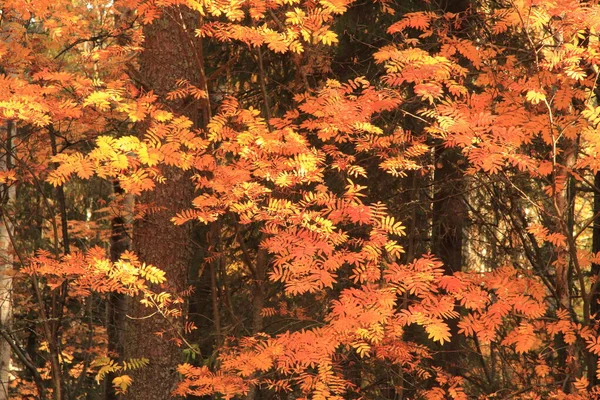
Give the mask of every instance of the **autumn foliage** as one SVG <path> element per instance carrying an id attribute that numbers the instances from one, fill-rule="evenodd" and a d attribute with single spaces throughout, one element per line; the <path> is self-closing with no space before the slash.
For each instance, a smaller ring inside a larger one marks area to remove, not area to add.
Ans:
<path id="1" fill-rule="evenodd" d="M 171 396 L 210 396 L 214 398 L 413 399 L 527 398 L 592 399 L 600 396 L 599 268 L 600 264 L 600 108 L 598 104 L 600 67 L 600 7 L 595 2 L 535 0 L 457 3 L 329 0 L 285 0 L 42 1 L 8 0 L 0 5 L 0 123 L 7 127 L 1 133 L 2 224 L 8 227 L 2 258 L 12 260 L 0 272 L 10 283 L 11 320 L 0 322 L 0 339 L 11 345 L 10 388 L 1 388 L 15 398 L 99 398 L 108 394 L 104 381 L 124 398 L 136 390 L 136 370 L 156 368 L 152 357 L 127 358 L 112 350 L 104 308 L 114 295 L 147 308 L 146 317 L 129 317 L 128 325 L 152 318 L 163 322 L 159 330 L 146 333 L 175 348 L 180 361 Z M 172 223 L 157 233 L 192 226 L 197 264 L 184 273 L 190 281 L 176 282 L 170 265 L 151 265 L 130 249 L 111 260 L 117 226 L 136 243 L 131 226 L 159 213 L 167 213 Z M 181 28 L 176 38 L 197 63 L 202 85 L 181 77 L 163 77 L 175 82 L 167 93 L 154 92 L 139 67 L 147 27 L 169 20 Z M 175 175 L 195 191 L 186 209 L 167 209 L 146 201 L 145 194 L 163 191 Z M 433 202 L 448 184 L 462 188 L 457 198 L 466 211 L 448 210 L 468 222 L 456 229 L 436 219 Z M 439 224 L 460 238 L 461 266 L 452 266 L 434 245 Z M 449 158 L 460 182 L 438 179 Z M 198 316 L 201 302 L 212 316 Z M 190 110 L 200 110 L 203 117 L 191 118 Z M 16 198 L 8 198 L 8 188 L 16 188 Z"/>

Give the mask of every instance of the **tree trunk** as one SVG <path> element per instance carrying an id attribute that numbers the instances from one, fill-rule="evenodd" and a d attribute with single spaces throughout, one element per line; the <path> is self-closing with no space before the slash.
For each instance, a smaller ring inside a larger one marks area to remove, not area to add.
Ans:
<path id="1" fill-rule="evenodd" d="M 598 281 L 600 278 L 600 264 L 592 264 L 591 271 L 592 277 L 595 277 L 596 281 L 591 285 L 590 302 L 590 315 L 592 324 L 600 322 L 600 282 Z M 598 362 L 598 357 L 591 352 L 588 352 L 588 361 L 587 365 L 588 371 L 587 376 L 591 386 L 595 386 L 598 382 L 596 371 Z M 600 171 L 595 174 L 594 186 L 595 186 L 593 205 L 593 215 L 596 216 L 600 215 Z M 600 219 L 596 218 L 593 224 L 592 252 L 595 254 L 600 252 Z"/>
<path id="2" fill-rule="evenodd" d="M 161 170 L 167 181 L 141 197 L 141 202 L 157 207 L 161 210 L 133 223 L 133 248 L 143 262 L 155 265 L 164 269 L 170 291 L 181 291 L 186 287 L 188 271 L 193 258 L 192 239 L 192 228 L 190 224 L 176 227 L 170 220 L 176 212 L 190 207 L 194 192 L 189 174 L 178 169 L 166 166 Z M 162 16 L 151 24 L 144 26 L 144 48 L 139 60 L 140 69 L 139 75 L 145 90 L 152 90 L 162 97 L 175 88 L 177 80 L 184 79 L 201 88 L 206 88 L 202 56 L 201 42 L 194 36 L 194 29 L 198 26 L 197 14 L 184 7 L 165 8 Z M 157 400 L 168 399 L 178 380 L 177 365 L 183 361 L 181 349 L 156 334 L 173 328 L 165 319 L 157 315 L 145 319 L 152 311 L 133 299 L 130 314 L 133 319 L 128 322 L 125 343 L 125 358 L 147 357 L 150 361 L 150 365 L 133 372 L 134 383 L 127 398 L 145 400 L 150 399 Z M 167 105 L 170 110 L 187 117 L 197 124 L 207 119 L 207 105 L 180 101 L 173 101 Z M 140 127 L 139 136 L 144 137 L 146 127 Z"/>
<path id="3" fill-rule="evenodd" d="M 465 188 L 464 175 L 458 165 L 461 160 L 461 154 L 455 149 L 445 149 L 440 147 L 436 151 L 435 158 L 434 187 L 432 225 L 432 252 L 443 262 L 445 273 L 451 274 L 462 270 L 462 250 L 464 221 L 466 217 L 466 212 L 462 194 Z M 462 374 L 456 363 L 459 358 L 460 344 L 458 340 L 458 319 L 450 319 L 448 323 L 452 337 L 451 341 L 443 347 L 440 361 L 449 367 L 448 371 L 454 375 Z"/>
<path id="4" fill-rule="evenodd" d="M 217 272 L 220 268 L 224 256 L 221 252 L 221 247 L 220 243 L 221 237 L 221 221 L 217 221 L 212 223 L 210 230 L 210 241 L 213 259 L 208 263 L 210 276 L 211 297 L 213 321 L 215 340 L 215 348 L 221 345 L 223 340 L 222 335 L 218 288 L 217 277 Z"/>
<path id="5" fill-rule="evenodd" d="M 11 331 L 12 315 L 12 279 L 13 259 L 11 253 L 11 248 L 9 232 L 13 229 L 7 218 L 0 219 L 0 329 Z M 11 361 L 11 347 L 7 340 L 0 338 L 0 400 L 7 400 L 9 396 L 8 392 L 9 376 Z M 16 127 L 13 123 L 8 122 L 6 128 L 6 137 L 1 138 L 7 142 L 7 148 L 6 155 L 0 158 L 0 170 L 5 170 L 10 168 L 10 158 L 11 138 L 15 135 Z M 3 206 L 0 212 L 5 213 L 7 210 L 6 205 L 15 199 L 15 186 L 7 187 L 6 185 L 2 190 L 2 195 L 1 199 Z"/>
<path id="6" fill-rule="evenodd" d="M 434 175 L 434 185 L 432 245 L 433 253 L 443 261 L 446 273 L 450 274 L 462 270 L 462 249 L 464 220 L 466 215 L 462 195 L 464 188 L 464 176 L 458 165 L 461 155 L 454 149 L 437 149 L 435 159 L 436 167 Z"/>
<path id="7" fill-rule="evenodd" d="M 267 251 L 263 249 L 258 249 L 257 252 L 256 261 L 254 265 L 253 276 L 252 309 L 252 333 L 255 334 L 261 332 L 264 328 L 264 320 L 262 312 L 265 304 L 265 284 L 267 276 L 267 264 L 268 260 L 267 255 Z M 245 400 L 255 400 L 256 398 L 260 398 L 260 390 L 257 386 L 253 385 L 250 388 Z"/>
<path id="8" fill-rule="evenodd" d="M 111 221 L 110 257 L 112 262 L 118 261 L 123 253 L 130 249 L 131 242 L 128 230 L 133 212 L 133 197 L 130 195 L 126 195 L 116 180 L 113 184 L 116 207 L 115 213 Z M 124 350 L 125 314 L 127 305 L 125 295 L 117 293 L 110 293 L 107 300 L 106 307 L 106 324 L 108 340 L 108 351 L 111 356 L 122 359 Z M 114 374 L 110 373 L 105 379 L 105 400 L 115 400 L 119 398 L 112 384 Z"/>
<path id="9" fill-rule="evenodd" d="M 586 289 L 579 264 L 576 245 L 573 236 L 573 226 L 569 222 L 572 218 L 574 199 L 574 193 L 569 190 L 571 177 L 569 171 L 573 170 L 576 160 L 578 142 L 573 139 L 565 138 L 560 150 L 555 150 L 555 155 L 560 152 L 562 156 L 560 162 L 556 164 L 553 178 L 554 206 L 556 224 L 555 230 L 563 234 L 567 239 L 565 245 L 555 246 L 556 259 L 554 260 L 555 278 L 555 287 L 557 298 L 557 309 L 563 309 L 574 313 L 571 302 L 571 289 L 573 285 L 573 278 L 580 282 L 581 295 L 583 302 L 583 322 L 587 326 L 589 318 L 589 309 L 587 303 Z M 579 360 L 582 356 L 576 344 L 568 344 L 564 342 L 564 337 L 558 335 L 558 364 L 563 382 L 563 390 L 568 393 L 574 390 L 572 383 L 581 373 Z M 561 190 L 560 184 L 565 185 Z"/>

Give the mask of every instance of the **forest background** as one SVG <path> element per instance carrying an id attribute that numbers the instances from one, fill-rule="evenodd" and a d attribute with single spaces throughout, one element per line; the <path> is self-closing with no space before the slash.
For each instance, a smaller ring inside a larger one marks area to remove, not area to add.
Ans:
<path id="1" fill-rule="evenodd" d="M 592 399 L 600 397 L 599 279 L 600 267 L 600 90 L 600 6 L 594 1 L 562 0 L 360 0 L 2 0 L 0 8 L 0 399 L 35 399 L 309 399 Z"/>

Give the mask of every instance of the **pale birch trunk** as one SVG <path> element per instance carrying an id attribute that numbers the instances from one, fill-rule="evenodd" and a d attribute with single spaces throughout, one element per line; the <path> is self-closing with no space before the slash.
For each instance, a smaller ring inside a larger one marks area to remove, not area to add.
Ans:
<path id="1" fill-rule="evenodd" d="M 0 221 L 0 328 L 6 332 L 11 333 L 12 315 L 12 276 L 13 262 L 9 232 L 13 229 L 8 218 L 3 217 Z M 9 398 L 8 389 L 11 360 L 11 348 L 7 341 L 0 338 L 0 400 L 5 400 Z M 2 208 L 0 212 L 6 212 L 6 205 L 15 199 L 15 186 L 4 186 L 2 189 Z M 13 123 L 8 122 L 2 131 L 2 137 L 0 140 L 4 140 L 6 144 L 5 148 L 10 149 L 11 138 L 16 134 L 16 127 Z M 10 168 L 10 156 L 6 150 L 0 160 L 0 170 L 5 170 Z"/>

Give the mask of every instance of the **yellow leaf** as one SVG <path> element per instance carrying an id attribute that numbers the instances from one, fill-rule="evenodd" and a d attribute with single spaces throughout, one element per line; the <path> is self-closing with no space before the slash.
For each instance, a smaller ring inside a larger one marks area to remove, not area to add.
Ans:
<path id="1" fill-rule="evenodd" d="M 319 39 L 323 44 L 327 45 L 331 45 L 334 43 L 338 43 L 338 41 L 337 34 L 331 31 L 326 31 L 324 34 L 319 37 Z"/>
<path id="2" fill-rule="evenodd" d="M 526 95 L 526 99 L 533 104 L 537 104 L 541 101 L 545 101 L 547 99 L 546 98 L 545 94 L 540 91 L 534 90 L 529 90 Z"/>
<path id="3" fill-rule="evenodd" d="M 168 121 L 172 119 L 173 118 L 173 114 L 170 112 L 162 110 L 157 110 L 153 115 L 153 116 L 157 121 L 162 122 Z"/>
<path id="4" fill-rule="evenodd" d="M 115 377 L 112 382 L 113 386 L 116 390 L 118 394 L 122 394 L 126 393 L 129 386 L 131 385 L 132 381 L 131 377 L 127 375 L 120 375 L 122 376 Z"/>
<path id="5" fill-rule="evenodd" d="M 442 344 L 445 342 L 449 342 L 451 337 L 450 329 L 446 323 L 439 321 L 426 325 L 425 328 L 429 338 Z"/>

